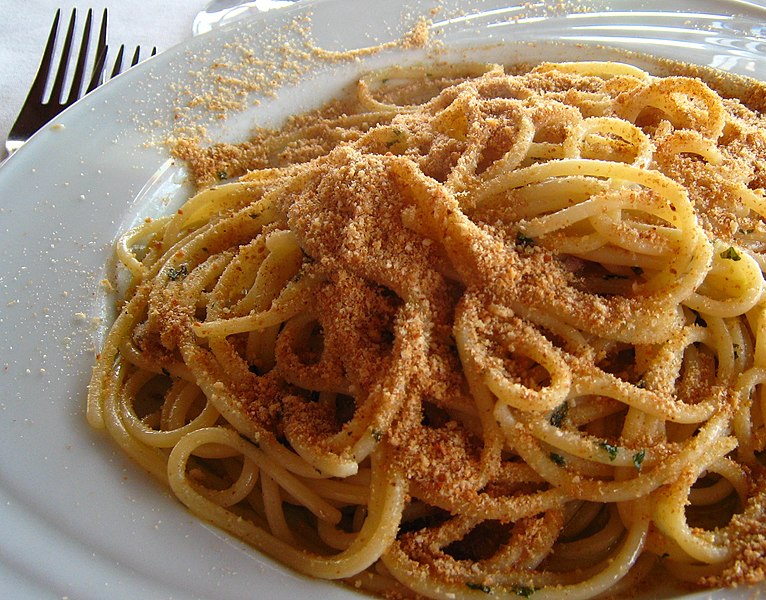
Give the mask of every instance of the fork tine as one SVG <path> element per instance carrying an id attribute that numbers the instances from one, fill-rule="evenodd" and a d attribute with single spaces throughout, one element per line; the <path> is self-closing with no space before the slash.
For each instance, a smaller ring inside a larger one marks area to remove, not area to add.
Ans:
<path id="1" fill-rule="evenodd" d="M 66 76 L 69 59 L 70 57 L 76 19 L 76 9 L 73 9 L 70 19 L 69 24 L 56 75 L 50 96 L 50 101 L 59 103 L 64 82 Z"/>
<path id="2" fill-rule="evenodd" d="M 43 54 L 40 65 L 32 85 L 28 94 L 28 98 L 35 98 L 42 102 L 50 71 L 61 13 L 61 9 L 57 9 L 54 19 Z"/>
<path id="3" fill-rule="evenodd" d="M 122 67 L 122 63 L 125 47 L 123 43 L 119 49 L 117 54 L 113 68 L 111 72 L 110 77 L 114 77 L 121 73 Z"/>
<path id="4" fill-rule="evenodd" d="M 105 52 L 106 48 L 107 31 L 108 13 L 107 7 L 103 11 L 98 43 L 97 41 L 97 52 Z"/>
<path id="5" fill-rule="evenodd" d="M 86 90 L 86 94 L 92 91 L 102 83 L 105 65 L 106 64 L 107 46 L 106 42 L 107 32 L 108 12 L 105 7 L 102 16 L 100 31 L 98 41 L 96 47 L 96 51 L 91 78 Z"/>
<path id="6" fill-rule="evenodd" d="M 112 78 L 120 74 L 123 70 L 123 60 L 125 57 L 125 46 L 124 44 L 119 47 L 110 76 Z M 141 47 L 137 45 L 130 60 L 130 64 L 125 69 L 136 66 L 141 60 Z M 150 56 L 155 56 L 157 53 L 156 45 L 151 51 Z"/>
<path id="7" fill-rule="evenodd" d="M 92 76 L 86 91 L 87 94 L 95 89 L 103 82 L 103 78 L 106 62 L 108 46 L 106 46 L 98 52 L 94 63 Z"/>
<path id="8" fill-rule="evenodd" d="M 131 62 L 131 66 L 135 66 L 139 62 L 140 58 L 140 46 L 137 46 L 134 52 Z"/>
<path id="9" fill-rule="evenodd" d="M 90 43 L 90 32 L 92 25 L 92 21 L 93 13 L 92 9 L 88 9 L 77 58 L 75 71 L 68 97 L 64 103 L 68 104 L 72 103 L 79 98 L 85 70 L 85 64 Z"/>

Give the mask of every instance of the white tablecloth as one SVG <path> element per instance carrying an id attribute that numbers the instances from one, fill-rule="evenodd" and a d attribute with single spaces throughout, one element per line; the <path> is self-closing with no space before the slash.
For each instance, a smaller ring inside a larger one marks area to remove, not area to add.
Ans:
<path id="1" fill-rule="evenodd" d="M 163 0 L 99 1 L 76 3 L 51 0 L 0 0 L 0 137 L 3 143 L 33 80 L 43 51 L 56 9 L 61 7 L 63 25 L 67 24 L 72 8 L 77 8 L 79 32 L 84 22 L 88 8 L 93 8 L 97 24 L 104 8 L 108 8 L 108 42 L 111 49 L 109 63 L 113 60 L 117 49 L 123 43 L 131 52 L 137 44 L 149 49 L 154 46 L 161 52 L 191 37 L 191 26 L 195 14 L 207 5 L 210 0 Z M 0 158 L 5 156 L 4 146 L 0 151 Z M 63 43 L 63 32 L 58 43 Z"/>

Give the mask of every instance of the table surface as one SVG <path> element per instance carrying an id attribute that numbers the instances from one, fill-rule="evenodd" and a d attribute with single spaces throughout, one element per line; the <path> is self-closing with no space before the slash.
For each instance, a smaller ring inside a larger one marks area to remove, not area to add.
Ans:
<path id="1" fill-rule="evenodd" d="M 0 7 L 3 17 L 0 21 L 0 134 L 3 144 L 0 154 L 0 160 L 5 156 L 4 141 L 33 81 L 57 7 L 62 9 L 62 22 L 65 27 L 73 8 L 77 8 L 77 32 L 81 31 L 88 8 L 93 8 L 98 23 L 104 8 L 108 8 L 108 42 L 110 49 L 108 64 L 112 63 L 120 44 L 125 44 L 131 55 L 137 44 L 150 50 L 155 45 L 159 53 L 191 37 L 193 17 L 208 4 L 210 0 L 161 0 L 108 1 L 77 3 L 48 0 L 0 0 Z M 63 35 L 59 39 L 59 48 L 63 39 Z"/>

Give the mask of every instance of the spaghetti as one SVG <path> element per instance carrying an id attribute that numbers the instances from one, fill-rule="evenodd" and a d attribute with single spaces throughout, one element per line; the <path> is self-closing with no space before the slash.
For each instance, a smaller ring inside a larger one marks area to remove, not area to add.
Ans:
<path id="1" fill-rule="evenodd" d="M 688 76 L 656 77 L 628 64 L 563 62 L 512 74 L 492 64 L 393 69 L 361 78 L 355 99 L 291 120 L 281 132 L 263 132 L 246 145 L 178 148 L 203 188 L 174 214 L 149 220 L 122 235 L 116 252 L 127 282 L 120 310 L 97 359 L 89 392 L 88 416 L 195 513 L 302 573 L 341 581 L 383 597 L 481 598 L 488 596 L 583 599 L 630 588 L 659 569 L 679 582 L 710 587 L 758 582 L 764 576 L 766 485 L 761 457 L 766 445 L 766 306 L 763 294 L 766 259 L 766 123 L 760 113 Z"/>

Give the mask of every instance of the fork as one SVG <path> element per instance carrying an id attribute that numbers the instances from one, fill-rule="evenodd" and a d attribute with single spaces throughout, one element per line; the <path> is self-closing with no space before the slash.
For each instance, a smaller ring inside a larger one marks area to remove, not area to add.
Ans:
<path id="1" fill-rule="evenodd" d="M 125 45 L 123 43 L 119 48 L 114 61 L 114 65 L 110 74 L 111 79 L 122 72 L 122 63 L 125 49 Z M 137 45 L 132 56 L 129 67 L 132 67 L 139 63 L 141 59 L 141 47 Z M 150 56 L 155 56 L 157 52 L 157 48 L 153 47 L 150 53 Z"/>
<path id="2" fill-rule="evenodd" d="M 60 59 L 54 75 L 52 68 L 52 64 L 61 15 L 61 10 L 57 9 L 38 71 L 18 116 L 9 133 L 6 143 L 6 149 L 10 155 L 21 146 L 32 134 L 73 103 L 80 97 L 86 69 L 86 63 L 93 22 L 93 11 L 89 8 L 84 26 L 71 87 L 67 96 L 63 99 L 63 90 L 69 64 L 72 54 L 72 48 L 76 18 L 76 9 L 72 10 Z M 107 12 L 105 8 L 101 20 L 92 73 L 85 94 L 97 87 L 101 81 L 106 56 Z M 48 101 L 45 101 L 45 90 L 52 76 L 53 80 Z"/>

